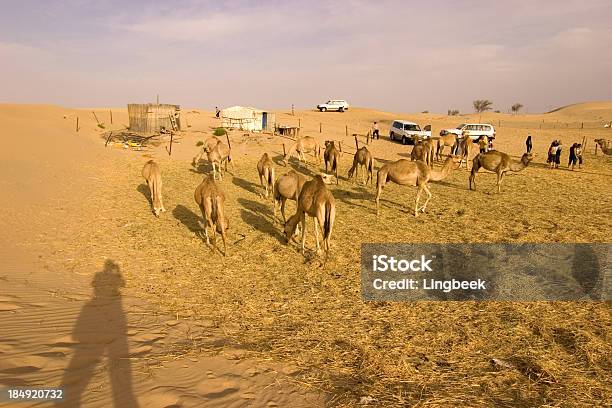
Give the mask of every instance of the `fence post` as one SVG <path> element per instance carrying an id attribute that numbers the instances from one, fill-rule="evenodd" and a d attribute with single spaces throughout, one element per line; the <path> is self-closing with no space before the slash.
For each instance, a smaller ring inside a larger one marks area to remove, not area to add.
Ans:
<path id="1" fill-rule="evenodd" d="M 97 116 L 93 110 L 92 112 L 97 123 L 99 125 L 100 123 L 97 117 Z"/>
<path id="2" fill-rule="evenodd" d="M 113 117 L 112 110 L 109 110 L 110 114 L 110 123 L 112 126 L 113 122 Z"/>
<path id="3" fill-rule="evenodd" d="M 357 135 L 354 136 L 355 142 L 356 151 L 357 150 L 359 150 L 358 143 Z"/>
<path id="4" fill-rule="evenodd" d="M 319 132 L 322 133 L 322 124 L 320 121 L 320 127 Z"/>
<path id="5" fill-rule="evenodd" d="M 301 128 L 301 118 L 298 118 L 298 128 Z"/>
<path id="6" fill-rule="evenodd" d="M 79 118 L 77 115 L 76 122 L 76 132 L 80 131 L 79 130 Z"/>
<path id="7" fill-rule="evenodd" d="M 283 152 L 283 156 L 286 156 L 285 144 L 283 143 L 282 142 Z"/>
<path id="8" fill-rule="evenodd" d="M 345 125 L 345 135 L 348 136 L 348 125 Z"/>

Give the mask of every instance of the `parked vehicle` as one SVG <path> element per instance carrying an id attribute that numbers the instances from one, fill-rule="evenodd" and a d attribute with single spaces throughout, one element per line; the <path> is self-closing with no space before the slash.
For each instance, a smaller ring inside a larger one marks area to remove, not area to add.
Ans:
<path id="1" fill-rule="evenodd" d="M 431 137 L 431 125 L 426 125 L 422 131 L 419 125 L 413 122 L 402 120 L 394 120 L 392 123 L 389 134 L 390 139 L 394 141 L 400 141 L 404 144 L 414 144 L 414 140 L 415 136 L 419 140 L 427 139 Z"/>
<path id="2" fill-rule="evenodd" d="M 329 111 L 334 111 L 343 112 L 349 109 L 349 105 L 347 101 L 345 100 L 330 100 L 325 103 L 317 105 L 317 109 L 322 112 Z"/>
<path id="3" fill-rule="evenodd" d="M 468 132 L 470 138 L 475 142 L 482 136 L 487 136 L 488 139 L 495 139 L 495 130 L 493 126 L 489 124 L 461 124 L 453 129 L 443 129 L 440 133 L 440 135 L 443 135 L 451 133 L 456 135 L 461 139 L 463 132 Z"/>

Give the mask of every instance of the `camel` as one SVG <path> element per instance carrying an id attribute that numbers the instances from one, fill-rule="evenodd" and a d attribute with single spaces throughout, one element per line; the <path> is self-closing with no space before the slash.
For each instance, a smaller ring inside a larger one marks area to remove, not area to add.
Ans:
<path id="1" fill-rule="evenodd" d="M 607 155 L 612 155 L 612 142 L 608 140 L 604 139 L 595 139 L 595 141 L 599 146 L 604 154 Z"/>
<path id="2" fill-rule="evenodd" d="M 368 182 L 372 183 L 373 178 L 373 174 L 374 160 L 372 155 L 367 148 L 364 146 L 358 150 L 355 154 L 352 166 L 348 172 L 348 178 L 350 179 L 359 172 L 359 167 L 365 167 L 367 174 L 367 181 L 363 172 L 362 173 L 362 180 L 365 186 Z"/>
<path id="3" fill-rule="evenodd" d="M 292 200 L 297 202 L 301 191 L 306 180 L 305 176 L 293 170 L 291 170 L 278 178 L 275 183 L 273 192 L 274 202 L 274 211 L 273 215 L 275 223 L 276 221 L 276 211 L 279 204 L 283 219 L 283 223 L 286 223 L 285 206 L 287 200 Z"/>
<path id="4" fill-rule="evenodd" d="M 454 156 L 449 156 L 444 163 L 440 171 L 433 171 L 425 162 L 420 160 L 412 161 L 401 159 L 395 162 L 386 164 L 379 169 L 377 176 L 377 192 L 375 200 L 378 216 L 380 212 L 379 202 L 382 191 L 387 182 L 391 181 L 400 185 L 409 185 L 418 187 L 415 204 L 414 215 L 417 216 L 419 211 L 424 212 L 428 203 L 432 196 L 428 186 L 428 181 L 440 181 L 447 177 L 450 172 L 454 169 L 453 164 L 456 159 Z M 422 207 L 419 207 L 419 201 L 422 191 L 425 191 L 428 196 Z"/>
<path id="5" fill-rule="evenodd" d="M 229 226 L 229 222 L 224 213 L 224 206 L 225 198 L 224 194 L 220 189 L 215 182 L 214 175 L 209 174 L 205 177 L 200 185 L 195 189 L 194 198 L 202 213 L 204 224 L 204 230 L 207 244 L 210 245 L 208 231 L 208 227 L 212 228 L 213 238 L 216 242 L 216 232 L 220 232 L 223 242 L 224 250 L 222 255 L 226 256 L 226 231 Z"/>
<path id="6" fill-rule="evenodd" d="M 413 136 L 413 144 L 414 146 L 411 152 L 411 160 L 414 161 L 419 160 L 423 161 L 431 167 L 433 167 L 434 153 L 434 144 L 433 140 L 427 139 L 420 139 L 416 136 Z"/>
<path id="7" fill-rule="evenodd" d="M 336 147 L 334 141 L 325 141 L 324 161 L 325 163 L 325 171 L 328 172 L 328 163 L 331 171 L 335 173 L 336 179 L 336 184 L 338 184 L 338 164 L 340 157 L 340 151 Z"/>
<path id="8" fill-rule="evenodd" d="M 306 215 L 315 218 L 315 232 L 317 253 L 320 252 L 319 238 L 317 221 L 322 231 L 324 252 L 329 255 L 331 235 L 335 218 L 335 201 L 333 195 L 326 186 L 330 182 L 321 175 L 317 175 L 313 179 L 306 182 L 303 187 L 300 193 L 297 205 L 297 212 L 286 221 L 284 230 L 288 243 L 294 236 L 299 222 L 301 224 L 302 234 L 301 250 L 304 255 L 305 251 L 306 231 Z"/>
<path id="9" fill-rule="evenodd" d="M 206 153 L 208 162 L 211 163 L 213 170 L 213 176 L 216 181 L 217 177 L 217 171 L 219 174 L 219 179 L 222 180 L 221 164 L 225 164 L 225 170 L 227 173 L 227 162 L 231 163 L 233 171 L 233 164 L 231 156 L 231 149 L 227 146 L 217 139 L 216 144 L 206 144 L 198 155 L 192 160 L 192 165 L 196 166 L 199 162 L 202 156 Z"/>
<path id="10" fill-rule="evenodd" d="M 275 170 L 273 163 L 268 154 L 264 153 L 261 158 L 257 164 L 257 168 L 259 175 L 260 183 L 265 189 L 265 197 L 267 198 L 269 195 L 269 189 L 273 198 L 274 196 Z"/>
<path id="11" fill-rule="evenodd" d="M 285 155 L 282 161 L 285 166 L 288 164 L 289 159 L 294 152 L 297 152 L 299 161 L 305 161 L 304 154 L 307 152 L 311 152 L 317 161 L 317 163 L 321 163 L 321 150 L 319 142 L 315 138 L 308 136 L 298 137 L 295 143 L 291 145 L 289 149 Z"/>
<path id="12" fill-rule="evenodd" d="M 437 140 L 436 147 L 436 159 L 440 161 L 442 160 L 442 154 L 445 147 L 448 146 L 451 148 L 451 154 L 454 145 L 456 141 L 457 137 L 454 133 L 448 133 L 444 135 L 441 134 Z"/>
<path id="13" fill-rule="evenodd" d="M 466 168 L 469 172 L 470 168 L 468 163 L 469 163 L 470 159 L 476 151 L 477 147 L 469 136 L 465 136 L 460 142 L 460 153 L 459 155 L 460 159 L 459 164 L 459 168 L 461 168 L 461 164 L 465 161 Z"/>
<path id="14" fill-rule="evenodd" d="M 162 184 L 161 171 L 159 165 L 154 160 L 150 160 L 144 164 L 142 171 L 142 175 L 145 179 L 150 190 L 151 202 L 154 214 L 157 218 L 161 212 L 165 212 L 166 210 L 163 204 L 162 197 Z"/>
<path id="15" fill-rule="evenodd" d="M 469 178 L 469 187 L 472 191 L 472 184 L 474 184 L 474 191 L 476 187 L 475 180 L 477 172 L 481 167 L 497 174 L 497 190 L 500 194 L 500 186 L 505 172 L 510 171 L 517 172 L 521 171 L 529 165 L 533 158 L 532 153 L 524 153 L 519 162 L 512 161 L 508 154 L 494 150 L 484 153 L 480 153 L 474 158 L 471 172 Z"/>

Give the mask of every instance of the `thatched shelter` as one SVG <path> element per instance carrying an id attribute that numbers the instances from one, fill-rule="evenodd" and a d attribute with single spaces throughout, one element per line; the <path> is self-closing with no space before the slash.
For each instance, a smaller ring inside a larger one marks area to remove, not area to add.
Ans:
<path id="1" fill-rule="evenodd" d="M 226 128 L 257 132 L 265 130 L 273 131 L 275 126 L 275 113 L 269 112 L 250 107 L 234 106 L 232 107 L 226 108 L 221 111 L 222 127 Z"/>
<path id="2" fill-rule="evenodd" d="M 159 133 L 166 131 L 181 130 L 180 109 L 180 105 L 162 104 L 128 104 L 129 126 L 130 131 L 144 134 Z"/>

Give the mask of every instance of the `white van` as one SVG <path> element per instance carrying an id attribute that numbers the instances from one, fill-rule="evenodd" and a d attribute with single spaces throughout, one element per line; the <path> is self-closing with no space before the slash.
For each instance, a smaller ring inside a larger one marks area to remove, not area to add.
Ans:
<path id="1" fill-rule="evenodd" d="M 440 133 L 440 135 L 443 135 L 451 133 L 456 135 L 461 138 L 463 133 L 467 131 L 471 139 L 475 141 L 479 139 L 482 136 L 487 136 L 488 139 L 495 139 L 495 130 L 493 126 L 489 124 L 461 124 L 453 129 L 443 129 Z"/>
<path id="2" fill-rule="evenodd" d="M 402 120 L 394 120 L 392 123 L 389 134 L 390 139 L 394 141 L 400 141 L 404 144 L 414 144 L 413 138 L 416 137 L 420 140 L 431 138 L 431 125 L 426 125 L 422 131 L 420 126 L 413 122 Z"/>

